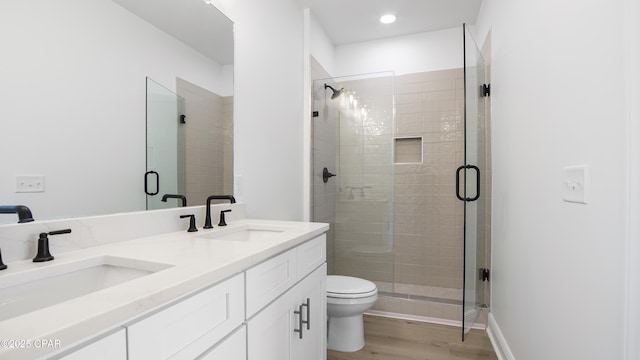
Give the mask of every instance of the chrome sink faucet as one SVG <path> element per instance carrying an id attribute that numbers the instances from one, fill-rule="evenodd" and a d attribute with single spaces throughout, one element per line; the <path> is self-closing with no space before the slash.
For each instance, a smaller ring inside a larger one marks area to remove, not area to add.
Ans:
<path id="1" fill-rule="evenodd" d="M 229 200 L 231 204 L 232 204 L 236 203 L 236 199 L 231 195 L 212 195 L 207 198 L 206 203 L 206 207 L 205 224 L 203 228 L 205 229 L 209 229 L 213 228 L 211 219 L 211 215 L 210 208 L 211 200 Z"/>

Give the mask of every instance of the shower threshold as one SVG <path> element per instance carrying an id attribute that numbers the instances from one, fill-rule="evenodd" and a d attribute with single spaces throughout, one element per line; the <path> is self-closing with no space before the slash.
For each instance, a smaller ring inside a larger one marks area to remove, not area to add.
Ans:
<path id="1" fill-rule="evenodd" d="M 462 305 L 462 289 L 449 288 L 419 285 L 383 282 L 377 281 L 376 283 L 379 295 L 408 300 L 418 301 L 435 302 L 454 305 Z"/>
<path id="2" fill-rule="evenodd" d="M 379 296 L 385 296 L 397 298 L 401 299 L 419 301 L 432 302 L 436 302 L 445 304 L 456 305 L 462 305 L 462 300 L 444 298 L 420 295 L 392 292 L 378 291 Z"/>

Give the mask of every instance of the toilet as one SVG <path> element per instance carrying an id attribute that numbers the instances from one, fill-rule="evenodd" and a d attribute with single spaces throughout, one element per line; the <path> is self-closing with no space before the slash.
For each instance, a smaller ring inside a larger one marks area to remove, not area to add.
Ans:
<path id="1" fill-rule="evenodd" d="M 332 350 L 346 352 L 354 352 L 363 348 L 365 344 L 363 322 L 363 313 L 372 307 L 375 303 L 378 297 L 377 287 L 373 282 L 363 279 L 349 276 L 329 275 L 327 278 L 327 298 L 328 330 L 327 349 Z"/>

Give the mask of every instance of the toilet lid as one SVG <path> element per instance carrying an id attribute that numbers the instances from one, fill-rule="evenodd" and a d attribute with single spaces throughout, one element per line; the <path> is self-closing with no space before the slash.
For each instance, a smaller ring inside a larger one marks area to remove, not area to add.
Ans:
<path id="1" fill-rule="evenodd" d="M 327 294 L 329 297 L 350 298 L 357 298 L 370 296 L 377 293 L 377 287 L 373 282 L 363 279 L 349 276 L 329 275 L 327 278 Z"/>

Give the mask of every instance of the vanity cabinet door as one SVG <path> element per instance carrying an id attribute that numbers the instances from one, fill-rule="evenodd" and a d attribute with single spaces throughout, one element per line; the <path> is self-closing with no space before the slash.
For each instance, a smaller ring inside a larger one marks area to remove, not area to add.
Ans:
<path id="1" fill-rule="evenodd" d="M 253 318 L 248 321 L 247 326 L 247 360 L 299 360 L 291 357 L 291 348 L 294 335 L 294 315 L 291 297 L 286 294 L 277 299 L 261 311 Z"/>
<path id="2" fill-rule="evenodd" d="M 298 336 L 293 343 L 296 346 L 294 350 L 296 354 L 293 358 L 303 360 L 322 360 L 326 359 L 326 338 L 327 334 L 326 307 L 326 264 L 312 272 L 303 282 L 301 282 L 295 291 L 295 304 L 302 305 L 302 315 L 304 320 L 309 322 L 303 324 L 303 335 L 301 340 Z"/>
<path id="3" fill-rule="evenodd" d="M 247 326 L 248 360 L 315 360 L 324 359 L 326 355 L 325 343 L 326 331 L 326 263 L 313 272 L 280 297 L 259 312 L 256 316 L 249 320 Z M 308 328 L 305 322 L 309 321 Z"/>
<path id="4" fill-rule="evenodd" d="M 97 360 L 127 360 L 127 354 L 126 333 L 124 328 L 114 333 L 84 346 L 73 352 L 58 359 L 61 360 L 84 360 L 88 359 Z"/>

